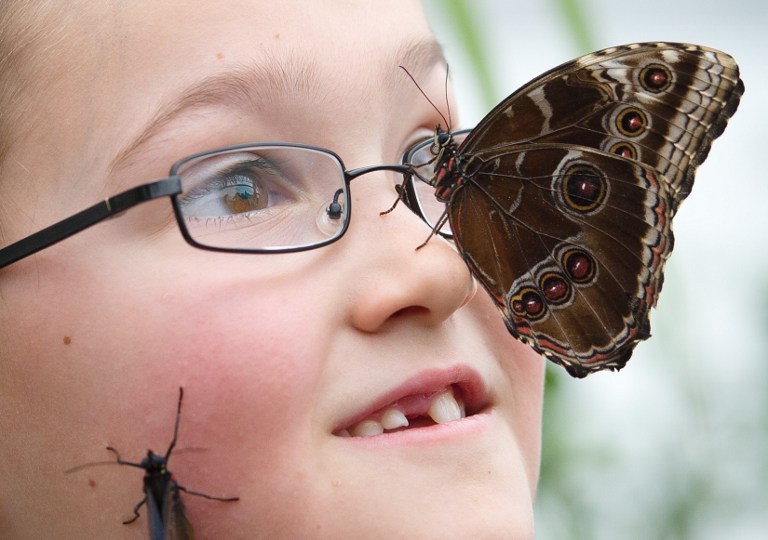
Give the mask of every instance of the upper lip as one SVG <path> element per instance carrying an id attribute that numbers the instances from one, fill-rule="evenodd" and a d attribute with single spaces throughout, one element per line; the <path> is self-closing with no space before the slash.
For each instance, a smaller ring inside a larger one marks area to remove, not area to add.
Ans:
<path id="1" fill-rule="evenodd" d="M 406 397 L 419 394 L 433 394 L 441 391 L 449 387 L 453 388 L 455 394 L 463 400 L 468 416 L 481 410 L 487 404 L 488 398 L 487 386 L 479 374 L 473 369 L 465 365 L 457 365 L 450 368 L 424 370 L 396 387 L 385 392 L 336 425 L 333 432 L 348 428 L 369 417 L 378 411 Z"/>

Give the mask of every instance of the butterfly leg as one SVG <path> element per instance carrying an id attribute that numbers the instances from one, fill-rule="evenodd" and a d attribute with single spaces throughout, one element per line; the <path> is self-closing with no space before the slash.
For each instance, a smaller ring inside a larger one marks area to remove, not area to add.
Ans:
<path id="1" fill-rule="evenodd" d="M 397 197 L 395 201 L 390 208 L 384 211 L 380 212 L 380 215 L 385 215 L 391 213 L 396 207 L 401 200 L 405 200 L 407 196 L 406 191 L 404 185 L 406 181 L 405 178 L 402 183 L 395 186 L 396 194 L 397 192 Z"/>
<path id="2" fill-rule="evenodd" d="M 425 246 L 431 239 L 433 236 L 438 235 L 440 231 L 445 224 L 449 220 L 447 210 L 442 214 L 442 215 L 435 225 L 432 229 L 430 233 L 423 243 L 417 246 L 416 250 L 418 250 Z"/>

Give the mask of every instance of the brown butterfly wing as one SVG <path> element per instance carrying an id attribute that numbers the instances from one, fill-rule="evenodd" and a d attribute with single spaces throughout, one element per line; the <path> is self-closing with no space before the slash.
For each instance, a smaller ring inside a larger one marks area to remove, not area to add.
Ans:
<path id="1" fill-rule="evenodd" d="M 696 167 L 707 157 L 712 141 L 722 133 L 737 107 L 744 89 L 735 60 L 725 53 L 701 46 L 675 43 L 642 43 L 604 49 L 559 66 L 526 85 L 507 98 L 482 120 L 465 141 L 460 150 L 468 154 L 516 144 L 535 142 L 557 142 L 585 146 L 635 159 L 653 167 L 670 183 L 677 195 L 676 206 L 690 192 Z"/>
<path id="2" fill-rule="evenodd" d="M 619 369 L 627 362 L 637 342 L 650 336 L 648 310 L 655 304 L 663 282 L 663 265 L 672 248 L 671 218 L 692 187 L 696 167 L 706 158 L 713 140 L 722 133 L 744 90 L 736 64 L 730 56 L 709 48 L 685 44 L 643 43 L 605 49 L 559 66 L 513 93 L 488 114 L 461 144 L 455 164 L 439 163 L 435 182 L 443 192 L 453 190 L 447 207 L 457 244 L 472 271 L 496 301 L 511 332 L 577 376 L 606 368 Z M 601 184 L 605 199 L 593 208 L 591 199 Z"/>
<path id="3" fill-rule="evenodd" d="M 672 248 L 671 216 L 674 197 L 666 183 L 650 167 L 606 153 L 571 145 L 541 144 L 476 154 L 467 166 L 471 171 L 461 188 L 454 191 L 448 210 L 457 246 L 476 277 L 494 299 L 512 333 L 578 377 L 603 368 L 621 369 L 637 342 L 649 336 L 648 310 L 654 305 L 661 286 L 663 265 Z"/>

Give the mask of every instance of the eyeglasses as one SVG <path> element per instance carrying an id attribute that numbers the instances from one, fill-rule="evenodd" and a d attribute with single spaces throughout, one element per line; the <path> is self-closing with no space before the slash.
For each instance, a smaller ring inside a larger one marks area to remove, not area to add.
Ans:
<path id="1" fill-rule="evenodd" d="M 171 199 L 177 223 L 185 240 L 194 247 L 215 251 L 238 253 L 283 253 L 310 250 L 329 244 L 339 239 L 349 227 L 351 200 L 349 189 L 351 180 L 368 173 L 387 170 L 402 174 L 404 178 L 401 196 L 405 204 L 431 226 L 440 221 L 446 206 L 435 199 L 434 190 L 425 180 L 430 178 L 429 165 L 434 159 L 431 139 L 412 147 L 405 155 L 402 164 L 378 165 L 347 170 L 338 154 L 326 149 L 295 143 L 262 143 L 237 145 L 195 154 L 180 160 L 172 166 L 168 177 L 133 188 L 105 200 L 0 250 L 0 269 L 40 251 L 102 221 L 147 201 L 167 196 Z M 449 235 L 447 228 L 440 234 Z"/>

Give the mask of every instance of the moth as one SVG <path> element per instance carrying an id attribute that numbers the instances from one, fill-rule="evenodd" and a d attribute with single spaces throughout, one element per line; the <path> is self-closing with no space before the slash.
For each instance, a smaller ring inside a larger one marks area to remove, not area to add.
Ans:
<path id="1" fill-rule="evenodd" d="M 87 464 L 70 469 L 65 473 L 71 473 L 90 466 L 111 463 L 140 468 L 145 471 L 143 482 L 144 497 L 133 508 L 133 517 L 123 522 L 123 524 L 131 524 L 140 517 L 139 508 L 146 506 L 148 518 L 149 536 L 151 540 L 190 540 L 195 538 L 193 529 L 186 515 L 185 509 L 180 493 L 182 492 L 212 500 L 227 502 L 239 501 L 239 497 L 217 497 L 190 490 L 178 484 L 167 467 L 172 452 L 176 444 L 179 429 L 183 392 L 183 388 L 179 388 L 179 395 L 173 436 L 168 448 L 164 455 L 155 454 L 152 450 L 148 450 L 145 458 L 140 462 L 131 462 L 122 459 L 118 450 L 110 446 L 105 447 L 115 455 L 116 461 Z"/>

